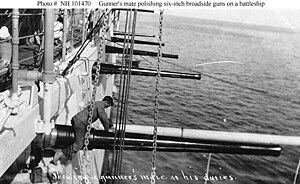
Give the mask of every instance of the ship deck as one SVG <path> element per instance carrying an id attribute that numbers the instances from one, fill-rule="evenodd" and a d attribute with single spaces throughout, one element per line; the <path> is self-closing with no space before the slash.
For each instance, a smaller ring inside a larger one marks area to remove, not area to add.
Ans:
<path id="1" fill-rule="evenodd" d="M 18 48 L 19 56 L 19 69 L 22 70 L 38 70 L 42 67 L 41 62 L 42 64 L 42 59 L 43 53 L 42 48 L 37 44 L 32 44 L 28 45 L 24 44 L 20 44 Z M 0 68 L 0 92 L 2 92 L 8 89 L 10 89 L 12 84 L 11 77 L 9 73 L 10 72 L 9 68 Z M 79 47 L 82 42 L 81 40 L 82 40 L 80 29 L 75 29 L 74 32 L 73 46 L 74 50 L 75 48 Z M 54 62 L 57 60 L 61 59 L 61 47 L 59 46 L 55 46 L 54 49 Z M 72 38 L 70 34 L 67 39 L 67 45 L 70 45 L 71 38 Z"/>

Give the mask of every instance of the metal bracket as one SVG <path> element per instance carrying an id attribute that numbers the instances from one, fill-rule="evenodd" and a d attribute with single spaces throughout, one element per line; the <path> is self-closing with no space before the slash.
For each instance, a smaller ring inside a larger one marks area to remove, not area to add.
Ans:
<path id="1" fill-rule="evenodd" d="M 41 119 L 40 116 L 38 120 L 37 118 L 34 122 L 35 126 L 34 125 L 35 128 L 35 132 L 38 133 L 44 133 L 44 123 Z"/>
<path id="2" fill-rule="evenodd" d="M 34 125 L 35 129 L 35 132 L 39 134 L 40 133 L 50 133 L 55 126 L 54 120 L 50 120 L 52 121 L 48 123 L 45 123 L 41 118 L 41 117 L 40 117 L 34 121 L 35 127 Z"/>
<path id="3" fill-rule="evenodd" d="M 12 114 L 17 114 L 18 110 L 18 106 L 19 107 L 23 104 L 27 104 L 27 102 L 26 101 L 22 101 L 19 99 L 14 99 L 10 98 L 6 95 L 2 94 L 0 94 L 3 98 L 3 101 L 5 105 L 8 109 L 12 109 L 12 111 L 13 109 Z"/>

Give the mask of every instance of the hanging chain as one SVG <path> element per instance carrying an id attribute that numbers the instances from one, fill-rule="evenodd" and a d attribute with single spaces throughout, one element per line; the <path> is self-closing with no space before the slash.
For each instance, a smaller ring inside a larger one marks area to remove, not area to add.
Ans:
<path id="1" fill-rule="evenodd" d="M 160 64 L 160 63 L 162 55 L 161 51 L 162 43 L 162 28 L 163 14 L 163 10 L 160 10 L 159 23 L 158 44 L 159 42 L 158 51 L 158 55 L 157 70 L 157 74 L 155 88 L 156 86 L 155 93 L 155 101 L 154 118 L 154 122 L 153 139 L 153 143 L 152 162 L 151 183 L 151 184 L 155 184 L 156 170 L 156 158 L 157 140 L 157 129 L 158 125 L 159 107 L 158 99 L 159 97 L 159 86 L 161 78 L 160 71 L 161 73 Z"/>
<path id="2" fill-rule="evenodd" d="M 96 86 L 99 81 L 100 71 L 100 64 L 102 59 L 103 51 L 103 47 L 105 43 L 105 36 L 107 31 L 108 19 L 108 11 L 106 8 L 103 13 L 104 13 L 104 19 L 102 27 L 104 27 L 103 28 L 100 34 L 100 42 L 98 56 L 99 56 L 96 62 L 97 62 L 96 71 L 96 75 L 93 81 L 92 80 L 93 85 L 92 94 L 92 98 L 89 103 L 88 108 L 88 113 L 89 117 L 88 118 L 88 122 L 87 131 L 85 135 L 84 146 L 83 150 L 84 154 L 82 156 L 81 173 L 82 179 L 84 179 L 87 183 L 88 181 L 88 180 L 86 176 L 88 172 L 86 170 L 88 166 L 87 159 L 87 153 L 89 142 L 90 132 L 92 127 L 91 126 L 93 122 L 92 121 L 94 105 L 96 97 Z"/>

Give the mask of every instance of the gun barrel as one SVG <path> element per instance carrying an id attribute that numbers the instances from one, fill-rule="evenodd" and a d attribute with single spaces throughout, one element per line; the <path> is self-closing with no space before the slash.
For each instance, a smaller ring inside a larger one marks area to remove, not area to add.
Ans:
<path id="1" fill-rule="evenodd" d="M 133 55 L 139 55 L 148 56 L 152 56 L 157 57 L 158 53 L 156 52 L 147 51 L 139 50 L 135 50 L 134 48 L 133 53 Z M 106 48 L 106 53 L 117 53 L 122 54 L 123 52 L 123 48 L 110 46 L 108 45 L 106 45 L 105 50 Z M 176 59 L 178 59 L 178 55 L 162 53 L 162 57 Z M 126 54 L 129 54 L 130 53 L 130 49 L 128 49 Z"/>
<path id="2" fill-rule="evenodd" d="M 169 71 L 161 71 L 161 77 L 177 78 L 188 79 L 195 79 L 200 80 L 201 78 L 201 74 L 199 73 L 185 73 Z M 103 74 L 121 74 L 122 68 L 122 66 L 118 65 L 109 64 L 101 63 L 100 69 L 100 73 Z M 131 71 L 131 75 L 151 76 L 155 76 L 157 75 L 157 71 L 153 69 L 141 68 L 132 68 Z M 126 74 L 128 70 L 128 67 L 124 67 L 123 70 L 123 74 Z M 95 74 L 96 70 L 96 68 L 97 67 L 93 66 L 92 71 L 93 74 Z"/>
<path id="3" fill-rule="evenodd" d="M 157 42 L 146 41 L 140 40 L 134 40 L 134 43 L 137 44 L 153 45 L 159 45 L 159 43 Z M 125 39 L 124 38 L 112 37 L 111 38 L 111 42 L 124 42 Z M 126 41 L 129 41 L 130 44 L 132 41 L 131 39 L 126 39 Z M 163 44 L 162 42 L 162 46 L 165 46 L 164 42 Z"/>
<path id="4" fill-rule="evenodd" d="M 281 152 L 281 147 L 277 145 L 251 144 L 244 144 L 225 142 L 190 139 L 187 139 L 180 137 L 162 136 L 158 136 L 157 143 L 157 151 L 178 152 L 202 152 L 213 153 L 236 154 L 256 155 L 279 156 Z M 74 139 L 74 135 L 72 127 L 68 126 L 60 125 L 56 125 L 56 127 L 47 138 L 44 142 L 49 144 L 45 147 L 50 147 L 61 148 L 65 147 L 73 143 Z M 152 139 L 153 135 L 149 134 L 133 133 L 125 133 L 124 147 L 122 147 L 126 150 L 130 150 L 151 151 L 152 149 L 153 140 Z M 102 130 L 98 130 L 92 129 L 90 139 L 89 149 L 114 149 L 114 142 L 115 134 L 111 132 L 107 132 Z M 118 138 L 121 134 L 121 132 L 118 132 Z M 115 148 L 119 148 L 119 144 L 117 144 Z"/>

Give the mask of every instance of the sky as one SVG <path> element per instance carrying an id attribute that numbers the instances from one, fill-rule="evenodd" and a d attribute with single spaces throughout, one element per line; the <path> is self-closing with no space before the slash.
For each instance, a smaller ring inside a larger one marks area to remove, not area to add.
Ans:
<path id="1" fill-rule="evenodd" d="M 253 24 L 289 28 L 300 30 L 300 0 L 87 0 L 92 3 L 91 7 L 86 8 L 105 8 L 103 7 L 99 7 L 99 2 L 116 2 L 120 4 L 120 2 L 136 2 L 141 4 L 145 4 L 161 2 L 163 4 L 167 2 L 174 5 L 170 6 L 164 5 L 162 8 L 166 10 L 166 14 L 194 17 L 217 20 Z M 51 6 L 37 6 L 37 2 L 60 2 L 60 0 L 10 0 L 2 2 L 2 7 L 13 7 L 20 8 L 24 7 L 41 8 L 65 8 L 67 7 Z M 187 2 L 201 3 L 208 2 L 212 4 L 215 3 L 224 3 L 226 6 L 213 7 L 212 5 L 207 7 L 203 6 L 187 6 Z M 256 3 L 264 6 L 255 6 L 235 5 L 242 3 Z M 153 7 L 146 5 L 137 8 L 148 9 L 159 8 L 157 7 Z M 175 2 L 184 4 L 184 6 L 174 6 Z M 228 1 L 234 3 L 234 6 L 227 6 Z M 106 7 L 109 8 L 117 8 L 115 7 Z M 83 7 L 75 7 L 79 9 Z"/>
<path id="2" fill-rule="evenodd" d="M 260 25 L 279 27 L 300 30 L 300 9 L 270 9 L 243 9 L 238 9 L 168 9 L 164 12 L 167 14 L 183 16 L 191 17 L 208 19 L 226 21 L 242 23 Z"/>

